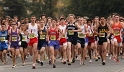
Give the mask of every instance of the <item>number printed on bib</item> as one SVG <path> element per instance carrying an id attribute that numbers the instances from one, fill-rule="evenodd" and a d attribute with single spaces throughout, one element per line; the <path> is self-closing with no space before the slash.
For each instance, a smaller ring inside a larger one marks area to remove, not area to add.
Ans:
<path id="1" fill-rule="evenodd" d="M 12 41 L 17 41 L 17 37 L 12 37 Z"/>
<path id="2" fill-rule="evenodd" d="M 5 37 L 0 37 L 1 42 L 2 41 L 5 41 Z"/>
<path id="3" fill-rule="evenodd" d="M 86 36 L 87 35 L 80 33 L 82 32 L 78 32 L 78 37 L 81 38 L 85 38 Z"/>
<path id="4" fill-rule="evenodd" d="M 50 38 L 52 40 L 56 40 L 56 35 L 51 35 Z"/>
<path id="5" fill-rule="evenodd" d="M 45 39 L 45 35 L 40 35 L 40 39 Z"/>
<path id="6" fill-rule="evenodd" d="M 62 38 L 65 38 L 67 36 L 64 34 L 62 34 Z"/>
<path id="7" fill-rule="evenodd" d="M 99 37 L 105 37 L 105 33 L 100 33 Z"/>
<path id="8" fill-rule="evenodd" d="M 92 32 L 90 35 L 89 33 L 89 37 L 92 37 L 93 36 Z"/>
<path id="9" fill-rule="evenodd" d="M 74 32 L 72 30 L 68 30 L 68 34 L 70 35 L 74 35 Z"/>
<path id="10" fill-rule="evenodd" d="M 27 36 L 22 36 L 22 41 L 26 41 Z"/>
<path id="11" fill-rule="evenodd" d="M 120 34 L 119 30 L 115 30 L 114 35 L 116 36 L 120 35 Z"/>
<path id="12" fill-rule="evenodd" d="M 32 38 L 36 37 L 35 36 L 32 32 L 29 37 Z"/>

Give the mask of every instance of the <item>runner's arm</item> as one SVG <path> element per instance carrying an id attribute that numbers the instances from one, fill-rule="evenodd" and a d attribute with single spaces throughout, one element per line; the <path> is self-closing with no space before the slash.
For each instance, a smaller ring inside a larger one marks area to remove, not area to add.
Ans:
<path id="1" fill-rule="evenodd" d="M 98 23 L 94 29 L 94 33 L 98 35 L 98 29 L 99 25 Z"/>
<path id="2" fill-rule="evenodd" d="M 107 24 L 108 29 L 107 33 L 107 37 L 109 37 L 111 32 L 111 28 L 109 24 Z"/>
<path id="3" fill-rule="evenodd" d="M 10 36 L 11 32 L 12 31 L 8 30 L 8 44 L 10 44 L 11 38 L 11 34 Z"/>
<path id="4" fill-rule="evenodd" d="M 87 25 L 84 26 L 86 33 L 84 34 L 89 34 L 89 33 Z"/>
<path id="5" fill-rule="evenodd" d="M 77 23 L 75 24 L 78 29 L 79 30 L 74 30 L 74 32 L 82 32 L 82 30 L 78 24 Z"/>
<path id="6" fill-rule="evenodd" d="M 25 27 L 24 26 L 24 31 L 26 31 L 27 30 L 29 25 L 27 23 Z"/>
<path id="7" fill-rule="evenodd" d="M 49 28 L 47 29 L 46 40 L 49 41 Z"/>

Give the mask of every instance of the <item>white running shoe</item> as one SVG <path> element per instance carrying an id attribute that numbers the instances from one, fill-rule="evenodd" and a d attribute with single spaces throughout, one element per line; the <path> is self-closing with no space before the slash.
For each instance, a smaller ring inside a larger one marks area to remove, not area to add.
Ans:
<path id="1" fill-rule="evenodd" d="M 13 65 L 12 68 L 15 68 L 16 66 L 17 65 Z"/>
<path id="2" fill-rule="evenodd" d="M 88 62 L 91 63 L 93 61 L 91 60 Z"/>

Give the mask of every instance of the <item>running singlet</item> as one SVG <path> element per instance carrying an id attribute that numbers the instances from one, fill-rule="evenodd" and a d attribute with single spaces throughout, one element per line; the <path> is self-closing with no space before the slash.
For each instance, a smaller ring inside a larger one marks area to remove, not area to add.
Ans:
<path id="1" fill-rule="evenodd" d="M 7 40 L 8 33 L 6 29 L 5 31 L 1 32 L 3 31 L 0 31 L 0 41 L 1 43 L 5 43 L 5 40 Z"/>
<path id="2" fill-rule="evenodd" d="M 120 23 L 119 22 L 116 26 L 115 22 L 112 26 L 112 28 L 114 32 L 114 37 L 118 40 L 116 41 L 121 42 L 121 31 L 122 27 Z"/>
<path id="3" fill-rule="evenodd" d="M 65 32 L 66 28 L 66 25 L 63 26 L 59 25 L 60 30 L 64 33 L 67 33 Z M 66 38 L 66 34 L 62 35 L 61 39 L 62 38 Z"/>
<path id="4" fill-rule="evenodd" d="M 17 31 L 18 30 L 17 28 L 15 32 L 12 31 L 12 28 L 11 30 L 11 42 L 18 42 L 18 38 L 19 39 Z"/>
<path id="5" fill-rule="evenodd" d="M 57 26 L 55 29 L 53 29 L 50 27 L 49 35 L 49 39 L 52 40 L 57 40 L 59 38 L 57 30 Z"/>
<path id="6" fill-rule="evenodd" d="M 38 39 L 43 40 L 47 39 L 46 38 L 46 28 L 44 26 L 44 29 L 42 30 L 42 34 L 41 36 L 38 32 Z"/>
<path id="7" fill-rule="evenodd" d="M 68 39 L 70 37 L 74 37 L 75 38 L 76 37 L 77 39 L 77 32 L 72 32 L 72 30 L 77 30 L 78 29 L 75 25 L 75 21 L 74 23 L 70 25 L 70 23 L 67 24 L 67 31 L 68 29 L 67 33 Z"/>
<path id="8" fill-rule="evenodd" d="M 22 41 L 25 42 L 27 41 L 27 35 L 25 35 L 22 31 L 21 33 L 22 37 Z"/>
<path id="9" fill-rule="evenodd" d="M 93 32 L 93 27 L 88 26 L 88 30 L 89 32 L 88 39 L 90 37 L 94 38 L 94 33 L 93 35 L 94 30 Z"/>
<path id="10" fill-rule="evenodd" d="M 120 36 L 122 27 L 120 23 L 117 25 L 114 23 L 112 26 L 113 31 L 114 29 L 114 36 L 117 37 L 115 36 Z"/>
<path id="11" fill-rule="evenodd" d="M 29 24 L 28 31 L 29 35 L 28 38 L 34 38 L 38 37 L 38 32 L 37 34 L 38 30 L 38 27 L 36 23 L 35 24 L 33 27 L 30 22 Z"/>
<path id="12" fill-rule="evenodd" d="M 98 35 L 99 39 L 102 39 L 103 40 L 107 38 L 107 34 L 106 31 L 108 31 L 107 23 L 105 26 L 103 26 L 100 24 L 98 28 L 98 33 L 100 33 L 100 35 Z"/>
<path id="13" fill-rule="evenodd" d="M 78 38 L 86 38 L 86 36 L 87 35 L 81 34 L 86 32 L 85 27 L 84 25 L 81 26 L 82 32 L 78 32 Z"/>

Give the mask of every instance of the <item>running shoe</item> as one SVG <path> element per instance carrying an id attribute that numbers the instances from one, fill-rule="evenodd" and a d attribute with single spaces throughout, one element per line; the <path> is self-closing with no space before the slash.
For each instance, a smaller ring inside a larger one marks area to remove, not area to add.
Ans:
<path id="1" fill-rule="evenodd" d="M 16 66 L 17 65 L 13 65 L 12 68 L 15 68 Z"/>

